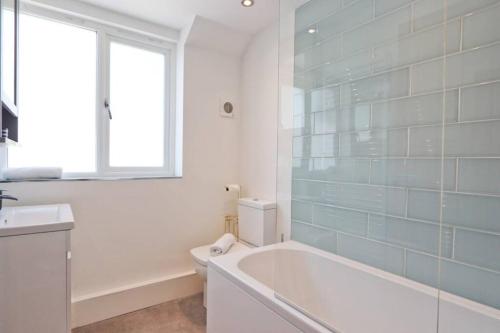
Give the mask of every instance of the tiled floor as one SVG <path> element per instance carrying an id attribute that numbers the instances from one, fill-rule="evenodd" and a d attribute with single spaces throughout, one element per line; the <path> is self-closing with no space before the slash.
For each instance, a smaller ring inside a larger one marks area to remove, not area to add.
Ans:
<path id="1" fill-rule="evenodd" d="M 71 333 L 202 333 L 206 332 L 206 311 L 202 303 L 202 294 L 165 303 L 141 310 L 75 329 Z"/>

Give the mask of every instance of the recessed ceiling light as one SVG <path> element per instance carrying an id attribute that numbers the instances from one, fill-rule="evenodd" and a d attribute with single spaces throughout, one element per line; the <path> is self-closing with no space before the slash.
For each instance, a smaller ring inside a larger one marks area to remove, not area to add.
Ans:
<path id="1" fill-rule="evenodd" d="M 311 34 L 315 34 L 317 31 L 318 30 L 314 27 L 312 27 L 308 29 L 308 33 Z"/>
<path id="2" fill-rule="evenodd" d="M 242 6 L 246 7 L 250 7 L 254 5 L 254 0 L 242 0 L 241 2 Z"/>

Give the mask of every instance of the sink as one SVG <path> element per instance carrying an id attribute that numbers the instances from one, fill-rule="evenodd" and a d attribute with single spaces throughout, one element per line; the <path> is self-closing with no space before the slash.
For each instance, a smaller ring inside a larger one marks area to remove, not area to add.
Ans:
<path id="1" fill-rule="evenodd" d="M 7 236 L 11 236 L 36 233 L 49 232 L 74 229 L 74 220 L 72 210 L 70 204 L 54 204 L 52 205 L 24 206 L 10 207 L 4 207 L 0 213 L 0 237 Z"/>

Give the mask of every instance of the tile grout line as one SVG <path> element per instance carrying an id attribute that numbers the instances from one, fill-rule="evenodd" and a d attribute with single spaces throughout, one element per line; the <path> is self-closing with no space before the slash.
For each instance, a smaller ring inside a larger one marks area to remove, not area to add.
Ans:
<path id="1" fill-rule="evenodd" d="M 452 248 L 451 259 L 455 259 L 455 255 L 456 239 L 456 228 L 454 227 L 452 227 Z"/>
<path id="2" fill-rule="evenodd" d="M 461 121 L 462 115 L 462 111 L 463 105 L 462 107 L 463 98 L 462 96 L 464 87 L 459 87 L 458 90 L 458 103 L 457 118 L 457 122 L 460 123 Z"/>
<path id="3" fill-rule="evenodd" d="M 460 52 L 462 52 L 464 51 L 463 46 L 464 28 L 464 18 L 462 15 L 460 18 L 460 35 L 459 48 Z"/>

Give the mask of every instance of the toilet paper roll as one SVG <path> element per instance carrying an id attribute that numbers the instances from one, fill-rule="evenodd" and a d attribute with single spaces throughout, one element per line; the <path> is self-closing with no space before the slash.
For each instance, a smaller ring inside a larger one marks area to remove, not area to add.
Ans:
<path id="1" fill-rule="evenodd" d="M 241 190 L 241 186 L 238 184 L 228 184 L 225 186 L 226 190 L 226 191 L 231 192 L 238 192 L 238 194 L 239 194 Z"/>

